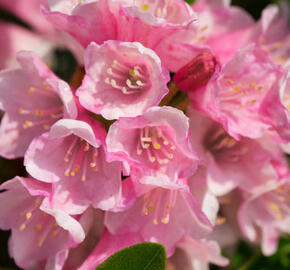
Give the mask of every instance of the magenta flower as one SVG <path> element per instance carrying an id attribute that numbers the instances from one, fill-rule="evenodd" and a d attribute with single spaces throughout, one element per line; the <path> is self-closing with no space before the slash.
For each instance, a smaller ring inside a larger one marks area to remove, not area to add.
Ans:
<path id="1" fill-rule="evenodd" d="M 2 120 L 0 130 L 0 154 L 7 158 L 14 158 L 23 156 L 29 144 L 34 137 L 38 136 L 49 129 L 51 125 L 61 118 L 74 118 L 78 115 L 73 95 L 70 88 L 66 83 L 55 76 L 36 55 L 31 52 L 22 52 L 18 54 L 18 61 L 22 67 L 18 69 L 0 71 L 0 108 L 6 112 Z"/>
<path id="2" fill-rule="evenodd" d="M 145 185 L 135 184 L 136 194 L 139 196 L 133 206 L 122 212 L 115 213 L 107 212 L 105 218 L 105 225 L 111 233 L 115 235 L 133 232 L 141 234 L 144 241 L 149 241 L 161 243 L 165 246 L 169 255 L 172 254 L 176 244 L 184 235 L 190 235 L 196 238 L 201 238 L 206 236 L 211 231 L 212 225 L 206 216 L 202 211 L 195 197 L 190 192 L 185 182 L 180 180 L 175 182 L 165 181 L 161 179 L 154 179 L 147 181 Z M 131 181 L 131 178 L 124 181 Z"/>
<path id="3" fill-rule="evenodd" d="M 191 141 L 194 148 L 201 157 L 204 168 L 202 173 L 208 185 L 211 192 L 219 196 L 224 195 L 238 186 L 247 191 L 252 190 L 268 182 L 280 177 L 274 164 L 285 164 L 287 163 L 283 154 L 276 143 L 265 138 L 263 140 L 257 141 L 242 136 L 239 141 L 236 140 L 227 133 L 221 125 L 193 110 L 189 112 L 191 128 Z M 196 178 L 197 174 L 192 177 Z"/>
<path id="4" fill-rule="evenodd" d="M 12 234 L 9 243 L 9 249 L 18 266 L 26 269 L 37 265 L 43 269 L 61 269 L 68 253 L 68 249 L 75 246 L 84 240 L 85 235 L 83 229 L 77 220 L 66 213 L 58 209 L 53 209 L 48 206 L 47 199 L 50 193 L 51 185 L 42 183 L 30 178 L 25 178 L 15 177 L 15 178 L 1 185 L 1 191 L 6 190 L 0 194 L 1 205 L 0 210 L 0 228 L 6 230 L 11 228 Z M 42 265 L 45 261 L 46 267 Z"/>
<path id="5" fill-rule="evenodd" d="M 106 141 L 109 154 L 114 159 L 122 161 L 131 166 L 131 175 L 134 179 L 138 179 L 142 182 L 145 182 L 151 178 L 162 179 L 165 181 L 174 181 L 179 178 L 185 178 L 191 176 L 194 172 L 199 161 L 198 158 L 191 148 L 189 141 L 189 127 L 188 118 L 180 111 L 171 107 L 152 107 L 141 116 L 134 118 L 121 118 L 110 127 Z"/>
<path id="6" fill-rule="evenodd" d="M 206 87 L 190 93 L 190 96 L 193 102 L 193 106 L 206 114 L 223 125 L 226 131 L 237 140 L 242 136 L 253 138 L 258 138 L 264 135 L 267 130 L 276 130 L 276 131 L 287 126 L 287 120 L 285 108 L 280 102 L 279 93 L 279 87 L 283 72 L 279 67 L 271 62 L 265 53 L 255 46 L 250 46 L 240 51 L 230 62 L 223 67 L 219 75 L 212 78 Z"/>
<path id="7" fill-rule="evenodd" d="M 239 216 L 238 216 L 240 225 L 243 232 L 251 241 L 257 241 L 261 242 L 263 253 L 267 256 L 271 255 L 276 251 L 280 234 L 283 232 L 286 233 L 290 233 L 290 206 L 289 202 L 290 188 L 289 178 L 282 181 L 269 183 L 252 195 L 244 193 L 244 197 L 245 201 L 239 209 Z"/>
<path id="8" fill-rule="evenodd" d="M 105 149 L 101 145 L 104 138 L 104 130 L 95 123 L 92 127 L 87 123 L 83 121 L 68 119 L 63 119 L 54 124 L 49 132 L 33 140 L 25 155 L 25 165 L 28 172 L 34 177 L 44 182 L 53 183 L 54 191 L 52 202 L 53 206 L 63 209 L 71 214 L 81 214 L 89 205 L 106 210 L 110 209 L 116 206 L 120 198 L 121 172 L 121 162 L 115 162 L 107 163 Z"/>
<path id="9" fill-rule="evenodd" d="M 144 47 L 139 43 L 130 43 L 113 41 L 109 41 L 100 46 L 92 42 L 88 47 L 85 54 L 85 59 L 86 75 L 82 85 L 77 91 L 77 96 L 79 96 L 80 103 L 87 109 L 97 114 L 102 114 L 105 118 L 110 120 L 122 117 L 130 117 L 140 115 L 151 106 L 158 105 L 163 97 L 168 93 L 168 89 L 166 85 L 169 80 L 169 75 L 167 71 L 161 67 L 160 59 L 153 51 Z"/>

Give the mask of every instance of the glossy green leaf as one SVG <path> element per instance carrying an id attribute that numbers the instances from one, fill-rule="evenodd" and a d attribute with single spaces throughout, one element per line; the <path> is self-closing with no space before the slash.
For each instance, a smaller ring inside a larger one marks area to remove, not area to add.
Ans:
<path id="1" fill-rule="evenodd" d="M 165 250 L 163 246 L 159 244 L 151 243 L 143 242 L 145 243 L 138 244 L 121 250 L 110 257 L 104 262 L 95 269 L 97 270 L 165 270 L 166 262 L 166 254 Z"/>

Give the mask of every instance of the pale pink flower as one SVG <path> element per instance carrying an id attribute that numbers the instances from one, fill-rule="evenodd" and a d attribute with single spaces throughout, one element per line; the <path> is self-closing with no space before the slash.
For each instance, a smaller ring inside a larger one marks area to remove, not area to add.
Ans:
<path id="1" fill-rule="evenodd" d="M 171 107 L 152 107 L 142 115 L 134 118 L 121 118 L 110 127 L 106 141 L 109 154 L 114 159 L 122 161 L 130 165 L 131 169 L 131 177 L 142 182 L 152 179 L 164 179 L 164 181 L 174 181 L 179 178 L 185 178 L 191 176 L 194 172 L 198 163 L 198 158 L 191 148 L 189 141 L 189 125 L 188 118 L 180 111 Z"/>
<path id="2" fill-rule="evenodd" d="M 110 120 L 122 117 L 133 117 L 141 114 L 147 109 L 152 106 L 158 105 L 163 97 L 168 93 L 168 89 L 166 85 L 169 80 L 169 74 L 166 70 L 162 68 L 160 60 L 156 54 L 151 50 L 144 47 L 139 43 L 135 42 L 134 43 L 113 41 L 107 41 L 101 47 L 95 43 L 91 43 L 88 47 L 85 54 L 85 62 L 86 74 L 82 86 L 78 89 L 76 94 L 79 98 L 80 102 L 85 108 Z"/>
<path id="3" fill-rule="evenodd" d="M 121 186 L 121 162 L 107 162 L 105 148 L 101 146 L 104 140 L 105 132 L 102 127 L 98 126 L 98 121 L 91 121 L 91 125 L 84 121 L 68 119 L 62 119 L 53 125 L 49 133 L 45 133 L 41 137 L 35 138 L 27 150 L 24 163 L 28 172 L 34 177 L 44 182 L 53 183 L 54 191 L 51 201 L 53 207 L 57 207 L 63 209 L 71 214 L 81 214 L 89 205 L 106 210 L 110 209 L 116 206 L 120 198 Z"/>
<path id="4" fill-rule="evenodd" d="M 181 44 L 191 40 L 191 28 L 196 28 L 196 16 L 188 4 L 181 0 L 135 1 L 130 0 L 118 1 L 93 0 L 84 2 L 65 0 L 59 0 L 57 1 L 49 1 L 43 11 L 50 22 L 58 28 L 67 32 L 73 36 L 86 48 L 93 41 L 100 44 L 107 40 L 114 40 L 134 42 L 135 41 L 140 42 L 142 45 L 155 51 L 161 59 L 164 66 L 168 69 L 174 71 L 186 63 L 186 57 L 188 57 L 188 53 L 195 55 L 197 47 L 186 48 Z M 175 56 L 175 52 L 182 56 L 182 60 Z M 171 47 L 172 42 L 176 43 Z"/>
<path id="5" fill-rule="evenodd" d="M 258 141 L 244 137 L 241 137 L 239 141 L 230 136 L 221 125 L 193 110 L 189 110 L 188 114 L 190 118 L 191 130 L 191 141 L 194 148 L 202 160 L 203 169 L 199 169 L 200 176 L 205 178 L 210 191 L 214 194 L 218 196 L 224 195 L 238 186 L 247 191 L 253 190 L 269 181 L 278 180 L 279 176 L 277 169 L 278 166 L 286 166 L 287 162 L 282 152 L 276 143 L 265 138 Z M 193 179 L 197 178 L 198 174 L 194 174 Z"/>
<path id="6" fill-rule="evenodd" d="M 174 254 L 169 258 L 167 262 L 167 266 L 166 270 L 175 270 L 179 269 L 186 270 L 204 270 L 209 269 L 209 263 L 215 264 L 220 266 L 224 266 L 228 265 L 229 261 L 225 258 L 220 255 L 221 250 L 217 242 L 206 240 L 205 239 L 199 240 L 187 236 L 180 240 L 178 244 Z"/>
<path id="7" fill-rule="evenodd" d="M 105 221 L 105 225 L 111 233 L 115 235 L 133 232 L 141 234 L 144 241 L 149 241 L 161 243 L 166 247 L 168 256 L 171 255 L 177 242 L 185 235 L 189 235 L 196 238 L 201 238 L 206 236 L 211 231 L 212 227 L 211 223 L 201 209 L 198 202 L 190 192 L 184 180 L 172 182 L 159 179 L 148 180 L 142 185 L 134 183 L 137 196 L 139 196 L 133 206 L 122 212 L 114 213 L 106 212 Z M 127 179 L 124 181 L 131 181 L 131 179 Z"/>
<path id="8" fill-rule="evenodd" d="M 189 94 L 195 108 L 205 113 L 218 122 L 222 124 L 227 132 L 237 140 L 242 136 L 253 138 L 258 138 L 264 135 L 267 130 L 274 130 L 278 131 L 287 125 L 287 118 L 285 108 L 280 102 L 279 93 L 280 81 L 284 71 L 278 66 L 272 63 L 266 54 L 256 46 L 252 45 L 243 49 L 237 53 L 233 59 L 223 66 L 218 76 L 214 76 L 205 87 L 197 89 L 199 91 L 190 92 Z"/>
<path id="9" fill-rule="evenodd" d="M 1 202 L 0 213 L 0 227 L 5 230 L 12 229 L 12 234 L 9 243 L 10 254 L 15 260 L 18 266 L 27 269 L 41 263 L 46 262 L 42 269 L 61 269 L 68 253 L 68 249 L 83 241 L 85 235 L 82 227 L 77 220 L 66 213 L 58 209 L 53 209 L 48 206 L 47 199 L 51 191 L 51 185 L 42 183 L 31 178 L 27 178 L 15 177 L 15 178 L 2 184 L 0 198 Z"/>
<path id="10" fill-rule="evenodd" d="M 277 248 L 279 237 L 281 233 L 290 233 L 290 206 L 289 202 L 290 190 L 289 178 L 282 181 L 269 183 L 260 188 L 261 189 L 254 194 L 243 193 L 245 200 L 239 210 L 238 216 L 240 225 L 243 232 L 248 239 L 252 241 L 257 241 L 261 243 L 263 253 L 268 256 L 274 254 Z"/>
<path id="11" fill-rule="evenodd" d="M 49 129 L 51 125 L 61 118 L 74 118 L 78 115 L 73 95 L 69 86 L 63 81 L 57 78 L 33 52 L 19 52 L 17 59 L 21 66 L 19 69 L 6 70 L 0 71 L 0 108 L 6 112 L 2 120 L 0 130 L 0 154 L 7 158 L 14 158 L 23 156 L 29 144 L 34 137 L 38 136 Z"/>

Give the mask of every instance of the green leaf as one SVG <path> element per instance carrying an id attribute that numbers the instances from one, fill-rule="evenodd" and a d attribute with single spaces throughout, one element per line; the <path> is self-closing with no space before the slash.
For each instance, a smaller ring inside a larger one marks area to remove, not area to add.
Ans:
<path id="1" fill-rule="evenodd" d="M 165 250 L 163 246 L 159 244 L 151 243 L 144 242 L 144 243 L 139 244 L 123 249 L 109 257 L 108 259 L 96 268 L 96 270 L 165 270 L 166 262 L 166 254 Z"/>

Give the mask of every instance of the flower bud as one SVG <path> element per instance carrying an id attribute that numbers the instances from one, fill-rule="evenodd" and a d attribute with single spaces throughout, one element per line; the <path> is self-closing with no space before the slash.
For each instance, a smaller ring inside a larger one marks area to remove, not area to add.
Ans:
<path id="1" fill-rule="evenodd" d="M 210 52 L 206 51 L 199 54 L 188 63 L 179 70 L 177 72 L 174 76 L 173 80 L 181 91 L 186 91 L 190 92 L 202 86 L 206 85 L 214 73 L 216 69 L 220 67 L 220 65 L 216 58 Z"/>

